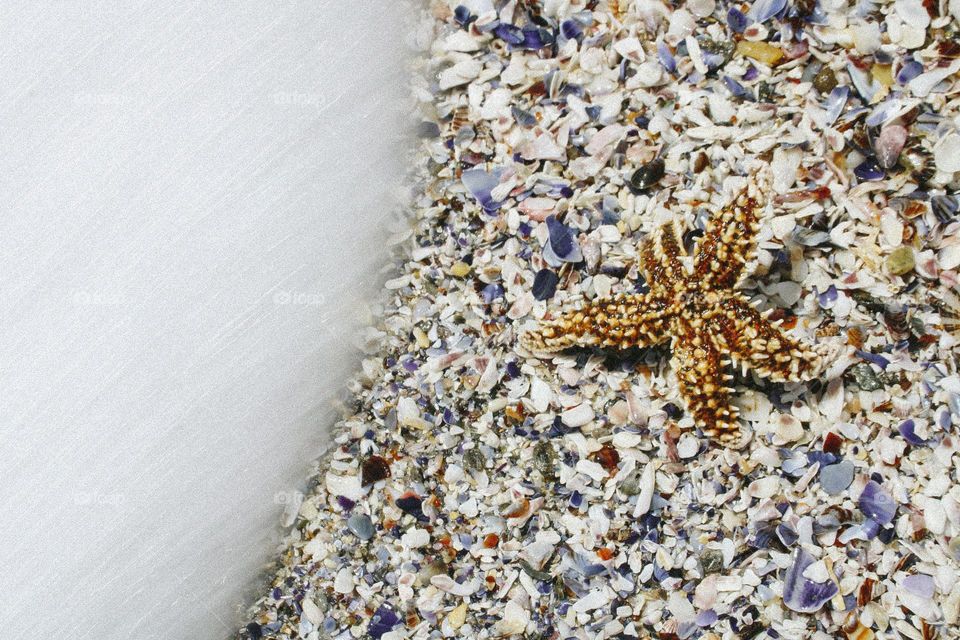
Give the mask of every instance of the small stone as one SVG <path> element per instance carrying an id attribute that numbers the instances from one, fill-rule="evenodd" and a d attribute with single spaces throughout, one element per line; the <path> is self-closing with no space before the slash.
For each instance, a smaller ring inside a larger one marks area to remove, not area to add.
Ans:
<path id="1" fill-rule="evenodd" d="M 556 453 L 552 443 L 545 441 L 540 441 L 534 448 L 533 456 L 534 462 L 534 467 L 546 478 L 552 478 L 555 474 Z"/>
<path id="2" fill-rule="evenodd" d="M 362 514 L 354 514 L 348 519 L 347 524 L 348 529 L 361 540 L 365 541 L 372 538 L 375 531 L 374 526 L 369 516 Z"/>
<path id="3" fill-rule="evenodd" d="M 641 477 L 642 473 L 640 471 L 636 471 L 630 475 L 620 484 L 620 490 L 627 496 L 639 495 L 641 488 Z"/>
<path id="4" fill-rule="evenodd" d="M 781 48 L 769 43 L 761 41 L 751 41 L 743 40 L 737 43 L 737 52 L 744 56 L 758 61 L 768 66 L 774 66 L 783 58 L 784 54 Z"/>
<path id="5" fill-rule="evenodd" d="M 471 268 L 468 264 L 462 261 L 458 261 L 452 265 L 450 269 L 450 274 L 456 277 L 464 277 L 470 272 Z"/>
<path id="6" fill-rule="evenodd" d="M 861 390 L 868 391 L 875 391 L 884 387 L 883 383 L 873 370 L 870 364 L 862 363 L 851 368 L 850 373 Z"/>
<path id="7" fill-rule="evenodd" d="M 484 469 L 486 465 L 486 459 L 482 452 L 479 448 L 474 447 L 464 452 L 464 464 L 468 470 L 479 471 Z"/>
<path id="8" fill-rule="evenodd" d="M 665 164 L 663 160 L 658 158 L 643 166 L 636 170 L 631 176 L 628 185 L 631 191 L 636 194 L 639 194 L 653 186 L 661 180 L 665 174 Z"/>
<path id="9" fill-rule="evenodd" d="M 914 269 L 915 265 L 915 259 L 913 249 L 908 246 L 901 246 L 890 253 L 886 261 L 886 266 L 889 273 L 896 276 L 905 275 Z"/>
<path id="10" fill-rule="evenodd" d="M 719 573 L 724 568 L 724 561 L 722 551 L 714 549 L 706 549 L 700 555 L 700 562 L 704 575 Z"/>
<path id="11" fill-rule="evenodd" d="M 908 132 L 906 128 L 900 125 L 888 125 L 883 128 L 880 133 L 876 142 L 875 148 L 880 166 L 885 169 L 890 169 L 895 166 L 899 158 L 901 152 L 908 138 Z"/>
<path id="12" fill-rule="evenodd" d="M 828 495 L 838 495 L 848 488 L 852 484 L 855 469 L 853 463 L 847 460 L 821 468 L 819 474 L 821 486 Z"/>
<path id="13" fill-rule="evenodd" d="M 824 66 L 813 78 L 813 88 L 822 93 L 829 93 L 837 88 L 837 76 L 830 67 Z"/>
<path id="14" fill-rule="evenodd" d="M 324 616 L 322 611 L 312 599 L 308 597 L 304 597 L 301 604 L 304 617 L 312 624 L 316 627 L 320 625 L 323 622 Z"/>
<path id="15" fill-rule="evenodd" d="M 388 463 L 382 456 L 372 456 L 363 462 L 361 473 L 361 486 L 365 487 L 390 477 L 390 468 Z"/>

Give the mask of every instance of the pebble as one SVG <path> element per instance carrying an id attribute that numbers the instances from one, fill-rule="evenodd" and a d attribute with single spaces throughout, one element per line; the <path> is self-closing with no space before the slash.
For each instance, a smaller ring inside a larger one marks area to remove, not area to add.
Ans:
<path id="1" fill-rule="evenodd" d="M 783 59 L 784 55 L 783 50 L 778 46 L 765 42 L 744 40 L 737 43 L 736 49 L 738 53 L 768 66 L 774 66 Z"/>
<path id="2" fill-rule="evenodd" d="M 911 247 L 901 246 L 891 252 L 887 258 L 886 263 L 886 268 L 891 275 L 898 276 L 904 275 L 912 271 L 915 266 L 915 258 L 913 249 Z"/>
<path id="3" fill-rule="evenodd" d="M 829 94 L 833 89 L 837 87 L 838 83 L 835 73 L 830 67 L 824 66 L 815 76 L 813 80 L 814 88 L 822 94 Z"/>
<path id="4" fill-rule="evenodd" d="M 853 463 L 845 460 L 838 463 L 821 467 L 819 474 L 819 478 L 821 486 L 828 495 L 838 495 L 847 489 L 853 482 L 855 468 Z"/>
<path id="5" fill-rule="evenodd" d="M 369 516 L 362 514 L 354 514 L 348 519 L 347 524 L 348 528 L 352 532 L 361 540 L 366 541 L 371 539 L 375 532 L 374 526 Z"/>

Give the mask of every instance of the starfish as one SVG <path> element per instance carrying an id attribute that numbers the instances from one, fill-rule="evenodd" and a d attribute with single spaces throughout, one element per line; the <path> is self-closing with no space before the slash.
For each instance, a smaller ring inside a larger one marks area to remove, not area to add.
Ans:
<path id="1" fill-rule="evenodd" d="M 683 262 L 687 255 L 676 223 L 667 223 L 648 236 L 640 248 L 639 261 L 650 291 L 640 294 L 623 294 L 595 300 L 540 322 L 537 328 L 522 335 L 520 344 L 531 353 L 551 353 L 574 347 L 604 347 L 621 349 L 654 346 L 670 341 L 672 366 L 679 383 L 679 390 L 696 425 L 709 437 L 723 445 L 734 445 L 741 440 L 737 407 L 731 403 L 730 375 L 725 370 L 734 360 L 747 369 L 776 382 L 808 380 L 819 375 L 825 363 L 816 349 L 786 335 L 779 327 L 781 321 L 769 322 L 767 313 L 758 312 L 738 289 L 747 266 L 755 254 L 761 212 L 770 193 L 769 172 L 764 172 L 749 183 L 720 214 L 713 217 L 695 247 L 691 268 Z"/>

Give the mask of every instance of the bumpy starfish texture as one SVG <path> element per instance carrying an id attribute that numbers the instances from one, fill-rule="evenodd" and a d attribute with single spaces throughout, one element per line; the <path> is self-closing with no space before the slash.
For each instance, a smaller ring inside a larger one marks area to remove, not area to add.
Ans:
<path id="1" fill-rule="evenodd" d="M 671 363 L 679 382 L 679 390 L 695 422 L 705 434 L 725 446 L 740 442 L 738 411 L 731 401 L 729 382 L 734 378 L 725 371 L 733 361 L 775 382 L 809 380 L 823 371 L 823 358 L 816 350 L 786 335 L 776 322 L 769 322 L 737 289 L 747 264 L 754 258 L 761 211 L 770 193 L 769 173 L 763 172 L 735 197 L 731 205 L 713 219 L 696 243 L 692 269 L 688 269 L 681 259 L 687 255 L 676 224 L 668 223 L 649 236 L 640 249 L 640 264 L 650 291 L 643 294 L 624 294 L 597 300 L 539 323 L 539 327 L 521 336 L 521 345 L 532 353 L 551 353 L 574 347 L 605 347 L 621 349 L 652 346 L 671 341 Z"/>

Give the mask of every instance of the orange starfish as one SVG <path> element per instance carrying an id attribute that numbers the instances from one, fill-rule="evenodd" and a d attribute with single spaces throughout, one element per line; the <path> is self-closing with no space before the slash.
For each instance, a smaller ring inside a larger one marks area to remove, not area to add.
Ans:
<path id="1" fill-rule="evenodd" d="M 727 446 L 740 441 L 738 409 L 731 404 L 728 383 L 734 377 L 724 371 L 732 360 L 775 382 L 808 380 L 821 373 L 824 359 L 817 351 L 786 335 L 776 322 L 767 322 L 767 316 L 754 309 L 747 297 L 737 291 L 746 264 L 754 258 L 760 211 L 770 192 L 769 177 L 765 172 L 739 194 L 730 206 L 713 219 L 696 245 L 692 271 L 680 259 L 686 255 L 676 224 L 668 223 L 649 236 L 640 249 L 640 262 L 650 292 L 642 294 L 623 294 L 594 301 L 541 322 L 537 328 L 521 336 L 521 345 L 531 352 L 554 352 L 573 347 L 649 347 L 671 340 L 671 363 L 679 381 L 680 391 L 695 422 L 706 435 Z"/>

